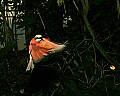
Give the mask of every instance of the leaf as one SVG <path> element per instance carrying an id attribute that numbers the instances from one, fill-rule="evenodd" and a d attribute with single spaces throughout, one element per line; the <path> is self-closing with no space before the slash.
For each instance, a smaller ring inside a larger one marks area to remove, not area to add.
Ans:
<path id="1" fill-rule="evenodd" d="M 59 7 L 62 5 L 63 5 L 64 1 L 65 0 L 57 0 L 57 3 Z"/>

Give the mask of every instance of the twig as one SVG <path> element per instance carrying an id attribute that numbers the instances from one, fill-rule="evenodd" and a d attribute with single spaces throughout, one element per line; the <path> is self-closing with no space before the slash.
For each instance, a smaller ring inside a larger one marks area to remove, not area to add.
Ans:
<path id="1" fill-rule="evenodd" d="M 78 44 L 75 46 L 75 49 L 85 41 L 84 39 L 83 41 L 82 41 Z"/>
<path id="2" fill-rule="evenodd" d="M 104 78 L 105 82 L 105 86 L 106 94 L 108 93 L 107 82 L 106 84 L 105 76 Z M 108 96 L 108 95 L 107 94 L 107 96 Z"/>
<path id="3" fill-rule="evenodd" d="M 113 34 L 109 36 L 108 37 L 101 41 L 99 42 L 105 42 L 105 41 L 115 35 Z"/>
<path id="4" fill-rule="evenodd" d="M 116 65 L 117 68 L 120 69 L 120 64 L 109 56 L 106 52 L 101 46 L 98 42 L 96 37 L 95 34 L 95 33 L 90 24 L 86 16 L 87 15 L 82 12 L 80 12 L 74 0 L 73 1 L 74 5 L 76 8 L 80 16 L 81 14 L 83 18 L 83 19 L 88 30 L 93 39 L 93 42 L 97 48 L 101 53 L 111 64 Z"/>
<path id="5" fill-rule="evenodd" d="M 53 96 L 58 89 L 57 87 L 52 93 L 51 96 Z"/>
<path id="6" fill-rule="evenodd" d="M 95 44 L 91 44 L 93 45 L 94 56 L 94 60 L 95 66 L 96 68 L 97 67 L 96 55 L 96 51 L 94 45 Z M 95 68 L 95 72 L 94 75 L 95 73 L 96 75 L 97 69 Z"/>
<path id="7" fill-rule="evenodd" d="M 81 52 L 79 53 L 82 54 L 86 51 L 92 47 L 92 46 L 91 44 L 88 48 Z"/>
<path id="8" fill-rule="evenodd" d="M 114 75 L 114 86 L 116 90 L 116 77 Z"/>
<path id="9" fill-rule="evenodd" d="M 102 77 L 98 78 L 92 86 L 91 89 L 93 88 Z"/>
<path id="10" fill-rule="evenodd" d="M 47 34 L 44 22 L 43 21 L 40 13 L 37 8 L 36 12 L 37 11 L 41 21 L 44 29 L 45 31 L 46 36 Z"/>
<path id="11" fill-rule="evenodd" d="M 87 86 L 88 87 L 89 80 L 88 79 L 86 72 L 84 71 L 85 76 L 86 80 Z"/>

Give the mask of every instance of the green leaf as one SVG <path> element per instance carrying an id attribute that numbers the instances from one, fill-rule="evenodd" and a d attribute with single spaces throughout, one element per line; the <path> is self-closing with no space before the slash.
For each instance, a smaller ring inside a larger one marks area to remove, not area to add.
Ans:
<path id="1" fill-rule="evenodd" d="M 57 0 L 57 3 L 59 7 L 62 5 L 63 5 L 64 1 L 65 0 Z"/>

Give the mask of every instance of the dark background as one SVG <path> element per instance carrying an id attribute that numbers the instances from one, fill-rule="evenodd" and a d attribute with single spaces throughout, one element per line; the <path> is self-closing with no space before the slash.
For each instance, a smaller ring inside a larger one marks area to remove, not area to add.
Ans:
<path id="1" fill-rule="evenodd" d="M 26 48 L 22 50 L 18 50 L 17 45 L 15 34 L 13 34 L 13 29 L 9 28 L 7 21 L 4 16 L 5 9 L 3 5 L 7 5 L 9 3 L 8 0 L 4 0 L 3 4 L 0 5 L 0 11 L 2 14 L 1 16 L 3 19 L 0 18 L 0 26 L 1 24 L 0 33 L 0 41 L 2 45 L 5 41 L 5 47 L 0 49 L 0 96 L 29 96 L 30 93 L 33 96 L 119 96 L 120 92 L 120 75 L 119 71 L 120 67 L 119 61 L 120 63 L 120 37 L 119 33 L 120 29 L 120 24 L 119 19 L 120 9 L 117 7 L 120 7 L 119 3 L 115 0 L 23 0 L 22 5 L 16 5 L 21 0 L 13 0 L 15 11 L 16 13 L 14 18 L 16 21 L 15 25 L 19 25 L 16 29 L 22 28 L 25 30 L 26 44 L 25 42 Z M 33 73 L 25 72 L 27 65 L 27 59 L 29 59 L 28 48 L 30 40 L 37 34 L 41 34 L 45 37 L 49 37 L 53 41 L 63 43 L 68 40 L 68 44 L 64 51 L 60 52 L 61 53 L 52 54 L 47 57 L 41 62 L 35 65 Z M 112 71 L 109 67 L 113 65 L 117 68 Z M 19 92 L 24 89 L 25 92 L 22 94 Z M 18 14 L 18 11 L 25 13 L 23 14 Z M 9 35 L 8 42 L 5 38 Z M 3 25 L 6 30 L 3 30 Z M 40 87 L 36 87 L 37 84 Z M 83 3 L 80 1 L 84 1 Z"/>

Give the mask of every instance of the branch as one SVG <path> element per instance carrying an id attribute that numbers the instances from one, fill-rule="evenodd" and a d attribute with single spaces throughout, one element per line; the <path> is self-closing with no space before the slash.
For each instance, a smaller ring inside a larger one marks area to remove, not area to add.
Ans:
<path id="1" fill-rule="evenodd" d="M 86 16 L 87 15 L 79 11 L 79 9 L 75 3 L 75 1 L 73 0 L 74 5 L 77 10 L 80 16 L 81 15 L 82 15 L 84 22 L 89 32 L 93 39 L 93 42 L 97 48 L 101 53 L 110 63 L 114 65 L 119 69 L 120 69 L 120 64 L 110 57 L 106 52 L 101 46 L 98 42 L 97 39 L 95 35 L 95 33 L 91 26 L 89 21 L 88 20 Z M 83 7 L 84 7 L 84 6 L 83 5 Z"/>
<path id="2" fill-rule="evenodd" d="M 45 31 L 46 36 L 47 34 L 44 22 L 43 21 L 40 13 L 37 8 L 36 12 L 37 11 L 41 21 L 44 29 Z"/>

